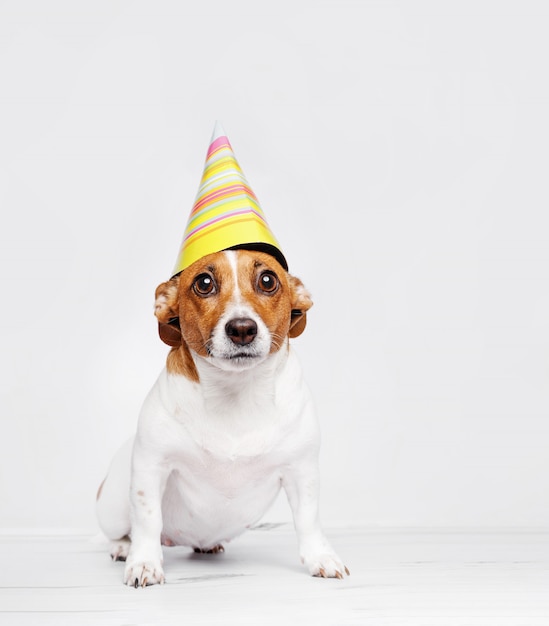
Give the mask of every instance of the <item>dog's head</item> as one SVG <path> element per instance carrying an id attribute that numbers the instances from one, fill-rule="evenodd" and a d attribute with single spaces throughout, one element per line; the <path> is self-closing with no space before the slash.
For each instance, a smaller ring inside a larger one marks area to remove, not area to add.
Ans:
<path id="1" fill-rule="evenodd" d="M 289 337 L 298 337 L 306 327 L 306 312 L 313 305 L 310 296 L 299 279 L 292 276 L 269 254 L 246 250 L 233 250 L 215 253 L 204 257 L 167 282 L 160 284 L 156 291 L 155 313 L 159 323 L 159 333 L 162 340 L 173 348 L 168 363 L 169 370 L 183 374 L 194 380 L 199 379 L 189 350 L 207 359 L 221 369 L 236 371 L 253 367 L 281 348 Z"/>

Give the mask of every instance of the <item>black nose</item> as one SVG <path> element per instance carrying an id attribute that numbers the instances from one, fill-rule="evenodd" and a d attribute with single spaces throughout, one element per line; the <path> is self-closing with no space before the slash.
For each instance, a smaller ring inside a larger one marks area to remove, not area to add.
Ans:
<path id="1" fill-rule="evenodd" d="M 226 333 L 233 343 L 240 345 L 246 345 L 251 343 L 257 335 L 257 326 L 256 322 L 248 318 L 238 318 L 229 321 L 225 327 Z"/>

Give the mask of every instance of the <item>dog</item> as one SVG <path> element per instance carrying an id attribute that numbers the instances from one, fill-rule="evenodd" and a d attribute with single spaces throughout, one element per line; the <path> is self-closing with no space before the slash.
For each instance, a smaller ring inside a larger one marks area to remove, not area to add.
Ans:
<path id="1" fill-rule="evenodd" d="M 97 496 L 97 512 L 100 528 L 111 541 L 112 560 L 125 561 L 124 584 L 139 587 L 165 583 L 162 546 L 188 546 L 198 552 L 222 552 L 223 545 L 257 523 L 275 499 L 281 487 L 285 490 L 293 515 L 301 559 L 311 575 L 338 579 L 349 573 L 320 529 L 318 506 L 319 476 L 318 466 L 319 430 L 311 396 L 288 340 L 302 334 L 312 299 L 300 280 L 289 274 L 273 256 L 262 251 L 228 250 L 207 255 L 156 289 L 155 311 L 161 339 L 171 347 L 165 368 L 145 400 L 139 417 L 136 436 L 118 451 Z"/>

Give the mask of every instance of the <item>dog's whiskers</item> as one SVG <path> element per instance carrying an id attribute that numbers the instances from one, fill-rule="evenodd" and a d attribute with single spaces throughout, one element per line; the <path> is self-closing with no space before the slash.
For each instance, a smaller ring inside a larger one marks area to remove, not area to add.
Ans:
<path id="1" fill-rule="evenodd" d="M 205 350 L 209 356 L 212 350 L 211 339 L 207 339 L 206 341 L 200 342 L 186 341 L 187 345 L 191 348 L 197 352 Z"/>
<path id="2" fill-rule="evenodd" d="M 274 333 L 271 336 L 271 340 L 273 345 L 275 346 L 277 350 L 281 348 L 284 342 L 285 338 L 285 336 Z"/>

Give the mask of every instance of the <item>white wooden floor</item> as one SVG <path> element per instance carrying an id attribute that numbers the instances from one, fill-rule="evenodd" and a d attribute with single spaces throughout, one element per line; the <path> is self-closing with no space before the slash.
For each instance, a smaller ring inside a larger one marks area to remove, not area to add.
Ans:
<path id="1" fill-rule="evenodd" d="M 26 536 L 0 535 L 0 625 L 60 626 L 149 624 L 154 626 L 177 624 L 253 625 L 278 624 L 328 625 L 477 626 L 547 626 L 549 622 L 549 534 L 529 533 L 502 534 L 371 531 L 356 529 L 327 532 L 352 574 L 343 581 L 310 578 L 299 563 L 293 530 L 288 526 L 255 529 L 227 546 L 222 555 L 196 555 L 182 548 L 165 548 L 166 585 L 135 590 L 122 585 L 123 564 L 110 562 L 105 546 L 85 536 Z"/>

